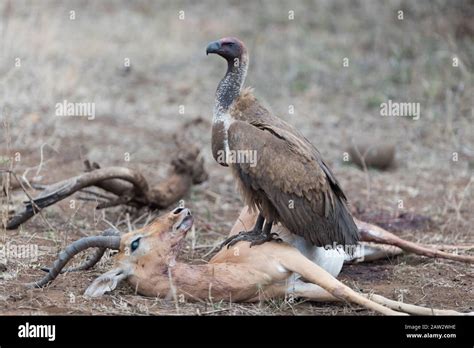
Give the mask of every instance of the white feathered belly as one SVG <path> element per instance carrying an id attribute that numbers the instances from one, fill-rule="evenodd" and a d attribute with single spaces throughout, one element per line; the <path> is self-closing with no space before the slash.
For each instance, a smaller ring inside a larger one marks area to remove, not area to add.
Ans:
<path id="1" fill-rule="evenodd" d="M 272 232 L 276 232 L 284 241 L 298 249 L 302 254 L 313 262 L 321 267 L 333 276 L 337 278 L 347 257 L 346 253 L 342 250 L 326 249 L 323 247 L 318 247 L 305 240 L 303 237 L 290 233 L 279 224 L 272 229 Z M 297 279 L 300 275 L 296 275 Z"/>

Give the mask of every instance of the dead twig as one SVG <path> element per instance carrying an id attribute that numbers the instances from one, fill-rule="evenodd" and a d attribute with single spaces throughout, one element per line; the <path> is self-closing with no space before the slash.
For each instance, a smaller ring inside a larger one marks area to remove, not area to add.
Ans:
<path id="1" fill-rule="evenodd" d="M 122 167 L 114 167 L 102 168 L 96 163 L 85 162 L 86 168 L 86 173 L 46 186 L 39 196 L 34 199 L 24 190 L 30 200 L 24 203 L 23 209 L 7 222 L 6 229 L 15 229 L 45 208 L 54 204 L 75 193 L 88 187 L 96 186 L 117 196 L 100 204 L 96 208 L 101 209 L 124 204 L 136 207 L 149 207 L 155 209 L 163 209 L 174 204 L 186 195 L 193 184 L 198 184 L 207 180 L 208 175 L 204 168 L 204 161 L 198 148 L 190 144 L 181 144 L 177 154 L 171 163 L 171 169 L 167 178 L 155 186 L 150 188 L 146 179 L 138 170 Z"/>

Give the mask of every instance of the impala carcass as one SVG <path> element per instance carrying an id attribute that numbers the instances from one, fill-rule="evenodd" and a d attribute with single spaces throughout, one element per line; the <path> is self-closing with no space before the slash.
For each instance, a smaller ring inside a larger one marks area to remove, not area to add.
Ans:
<path id="1" fill-rule="evenodd" d="M 421 314 L 459 314 L 458 312 L 419 307 L 389 300 L 380 296 L 362 294 L 354 291 L 336 279 L 345 257 L 336 250 L 308 248 L 296 237 L 283 228 L 277 233 L 289 242 L 272 242 L 250 247 L 250 243 L 242 241 L 229 248 L 223 248 L 206 264 L 191 264 L 178 261 L 178 256 L 186 235 L 193 225 L 193 218 L 189 209 L 177 208 L 171 212 L 158 218 L 150 224 L 141 229 L 124 234 L 120 237 L 115 235 L 87 237 L 73 243 L 63 252 L 45 277 L 41 281 L 31 284 L 38 287 L 43 286 L 52 281 L 75 254 L 90 247 L 99 247 L 98 255 L 107 247 L 118 250 L 113 268 L 96 279 L 86 290 L 85 296 L 97 297 L 115 289 L 122 280 L 127 280 L 140 295 L 167 298 L 173 300 L 184 297 L 189 300 L 204 300 L 242 302 L 254 302 L 271 298 L 300 297 L 318 301 L 345 301 L 355 303 L 383 314 L 394 315 L 403 312 Z M 257 216 L 244 207 L 230 234 L 238 233 L 242 228 L 255 222 Z"/>

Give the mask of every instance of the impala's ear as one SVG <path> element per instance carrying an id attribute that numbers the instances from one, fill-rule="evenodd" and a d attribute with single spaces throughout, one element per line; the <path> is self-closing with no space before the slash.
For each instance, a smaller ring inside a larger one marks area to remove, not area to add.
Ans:
<path id="1" fill-rule="evenodd" d="M 106 292 L 111 291 L 115 289 L 119 282 L 128 277 L 128 273 L 122 268 L 116 268 L 103 274 L 94 280 L 90 286 L 85 291 L 84 295 L 88 297 L 98 297 L 102 296 Z"/>

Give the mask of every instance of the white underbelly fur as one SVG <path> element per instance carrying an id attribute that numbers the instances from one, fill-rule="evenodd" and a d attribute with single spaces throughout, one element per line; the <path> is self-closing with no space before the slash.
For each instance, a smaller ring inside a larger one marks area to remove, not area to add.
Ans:
<path id="1" fill-rule="evenodd" d="M 346 260 L 347 256 L 345 252 L 341 250 L 327 249 L 315 246 L 301 237 L 290 233 L 279 225 L 274 228 L 273 232 L 277 232 L 282 239 L 296 248 L 306 257 L 321 267 L 333 276 L 337 277 L 341 270 L 345 260 Z"/>

